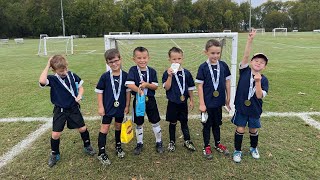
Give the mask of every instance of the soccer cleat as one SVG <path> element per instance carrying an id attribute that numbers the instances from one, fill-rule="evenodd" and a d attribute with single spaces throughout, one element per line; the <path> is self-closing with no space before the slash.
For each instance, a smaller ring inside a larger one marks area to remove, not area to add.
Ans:
<path id="1" fill-rule="evenodd" d="M 60 159 L 60 154 L 55 154 L 57 155 L 51 154 L 49 159 L 48 164 L 49 167 L 53 167 Z"/>
<path id="2" fill-rule="evenodd" d="M 240 151 L 235 150 L 233 154 L 233 161 L 237 163 L 240 163 L 241 161 L 242 152 Z"/>
<path id="3" fill-rule="evenodd" d="M 250 147 L 250 153 L 254 159 L 259 159 L 260 157 L 259 153 L 257 148 L 254 148 Z"/>
<path id="4" fill-rule="evenodd" d="M 211 149 L 210 145 L 204 148 L 203 149 L 203 154 L 206 159 L 212 159 L 213 158 Z"/>
<path id="5" fill-rule="evenodd" d="M 168 151 L 170 152 L 174 152 L 175 150 L 175 142 L 171 141 L 170 142 L 168 146 Z"/>
<path id="6" fill-rule="evenodd" d="M 141 152 L 143 148 L 143 144 L 141 143 L 137 143 L 137 145 L 134 149 L 134 153 L 135 155 L 139 155 Z"/>
<path id="7" fill-rule="evenodd" d="M 121 146 L 117 146 L 115 149 L 116 149 L 116 153 L 119 158 L 124 158 L 125 154 L 125 153 L 122 148 Z"/>
<path id="8" fill-rule="evenodd" d="M 96 153 L 90 144 L 89 146 L 85 147 L 83 148 L 85 149 L 83 149 L 85 153 L 89 155 L 94 156 L 95 153 L 96 155 Z"/>
<path id="9" fill-rule="evenodd" d="M 162 142 L 157 142 L 156 145 L 156 151 L 161 154 L 164 153 L 164 150 Z"/>
<path id="10" fill-rule="evenodd" d="M 223 155 L 229 155 L 229 151 L 228 151 L 227 147 L 221 144 L 217 144 L 219 145 L 214 147 L 218 152 L 225 154 Z"/>
<path id="11" fill-rule="evenodd" d="M 195 151 L 196 150 L 193 143 L 189 140 L 186 140 L 183 145 L 189 150 L 191 151 Z"/>
<path id="12" fill-rule="evenodd" d="M 111 161 L 109 159 L 107 154 L 105 153 L 100 154 L 98 157 L 97 157 L 99 161 L 100 161 L 102 165 L 107 166 L 105 165 L 110 165 L 111 163 Z"/>

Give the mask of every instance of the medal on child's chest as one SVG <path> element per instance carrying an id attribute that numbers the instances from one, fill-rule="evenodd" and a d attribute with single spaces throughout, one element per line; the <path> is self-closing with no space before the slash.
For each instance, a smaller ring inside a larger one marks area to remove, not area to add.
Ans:
<path id="1" fill-rule="evenodd" d="M 245 100 L 244 103 L 246 107 L 247 105 L 247 107 L 251 105 L 251 101 L 249 100 Z"/>
<path id="2" fill-rule="evenodd" d="M 209 60 L 207 60 L 207 64 L 210 72 L 210 74 L 212 81 L 214 89 L 213 95 L 214 97 L 218 97 L 219 95 L 218 87 L 219 83 L 220 73 L 220 69 L 219 60 L 217 63 L 217 69 L 214 69 L 217 71 L 216 78 L 214 76 L 213 70 L 211 64 Z"/>
<path id="3" fill-rule="evenodd" d="M 249 107 L 251 104 L 251 100 L 250 102 L 251 97 L 255 94 L 256 88 L 253 83 L 254 83 L 254 81 L 252 72 L 251 70 L 250 79 L 250 84 L 249 89 L 248 96 L 247 100 L 244 101 L 245 106 Z"/>
<path id="4" fill-rule="evenodd" d="M 137 65 L 137 68 L 140 80 L 140 83 L 144 82 L 143 75 L 139 67 Z M 146 82 L 149 83 L 149 70 L 147 66 L 146 68 L 146 73 L 147 79 L 146 77 Z M 147 102 L 147 98 L 148 88 L 144 88 L 143 90 L 144 92 L 145 97 L 146 95 L 146 100 Z"/>
<path id="5" fill-rule="evenodd" d="M 120 70 L 120 74 L 118 84 L 119 82 L 118 88 L 118 92 L 116 92 L 115 84 L 114 81 L 115 81 L 113 77 L 112 70 L 108 71 L 110 72 L 110 78 L 112 89 L 113 95 L 115 100 L 113 104 L 115 108 L 119 107 L 120 103 L 119 100 L 118 102 L 120 96 L 122 83 L 122 70 Z"/>
<path id="6" fill-rule="evenodd" d="M 181 72 L 182 74 L 182 86 L 178 77 L 178 72 L 174 74 L 176 81 L 178 85 L 181 96 L 180 97 L 180 101 L 183 101 L 181 102 L 185 101 L 185 97 L 184 95 L 186 83 L 185 80 L 185 73 L 183 68 Z"/>

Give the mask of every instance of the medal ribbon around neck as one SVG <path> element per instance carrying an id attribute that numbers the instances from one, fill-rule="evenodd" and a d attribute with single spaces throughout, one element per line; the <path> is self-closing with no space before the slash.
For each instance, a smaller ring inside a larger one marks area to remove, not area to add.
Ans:
<path id="1" fill-rule="evenodd" d="M 118 100 L 120 95 L 122 82 L 122 71 L 120 68 L 120 74 L 119 81 L 118 92 L 116 92 L 114 80 L 112 73 L 112 70 L 108 71 L 110 72 L 110 77 L 112 88 L 114 98 L 117 103 Z"/>
<path id="2" fill-rule="evenodd" d="M 216 91 L 218 87 L 219 83 L 220 72 L 220 68 L 219 61 L 217 61 L 217 71 L 216 69 L 217 73 L 217 78 L 215 79 L 213 71 L 211 64 L 209 60 L 207 60 L 207 63 L 210 71 L 211 77 L 213 84 L 215 92 Z"/>
<path id="3" fill-rule="evenodd" d="M 67 74 L 67 78 L 69 82 L 70 86 L 70 88 L 66 85 L 65 81 L 56 73 L 55 75 L 62 84 L 70 93 L 74 98 L 76 98 L 75 93 L 73 89 L 71 81 L 68 72 Z"/>
<path id="4" fill-rule="evenodd" d="M 181 94 L 183 96 L 184 95 L 185 87 L 185 76 L 184 69 L 182 69 L 183 82 L 182 87 L 180 82 L 177 73 L 178 75 L 178 72 L 174 74 L 176 80 Z"/>
<path id="5" fill-rule="evenodd" d="M 140 68 L 137 66 L 138 74 L 139 72 L 140 81 L 144 81 L 143 78 Z M 147 84 L 149 81 L 149 71 L 148 67 L 146 67 L 147 71 L 146 69 L 147 73 Z M 148 88 L 144 88 L 144 95 L 147 96 Z"/>
<path id="6" fill-rule="evenodd" d="M 254 80 L 253 75 L 251 70 L 250 81 L 250 85 L 248 95 L 248 100 L 250 100 L 250 99 L 254 94 L 256 90 L 256 86 L 255 88 L 253 85 Z"/>

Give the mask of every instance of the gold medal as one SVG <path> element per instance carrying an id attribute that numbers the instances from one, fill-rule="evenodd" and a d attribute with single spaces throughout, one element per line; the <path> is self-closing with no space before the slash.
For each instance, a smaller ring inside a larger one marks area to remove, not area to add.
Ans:
<path id="1" fill-rule="evenodd" d="M 148 99 L 148 96 L 145 96 L 145 100 L 147 103 Z"/>
<path id="2" fill-rule="evenodd" d="M 114 103 L 114 107 L 119 107 L 119 103 L 120 105 L 119 101 L 115 101 Z"/>
<path id="3" fill-rule="evenodd" d="M 180 98 L 181 101 L 185 101 L 185 96 L 183 95 L 181 95 Z"/>
<path id="4" fill-rule="evenodd" d="M 249 100 L 245 100 L 244 104 L 246 105 L 244 106 L 248 106 L 247 107 L 251 105 L 251 101 Z"/>
<path id="5" fill-rule="evenodd" d="M 215 97 L 218 97 L 219 96 L 219 92 L 215 90 L 213 93 L 214 98 Z"/>

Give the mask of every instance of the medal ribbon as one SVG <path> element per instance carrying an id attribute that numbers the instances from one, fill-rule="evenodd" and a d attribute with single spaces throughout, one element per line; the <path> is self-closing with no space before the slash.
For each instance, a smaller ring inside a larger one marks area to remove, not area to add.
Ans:
<path id="1" fill-rule="evenodd" d="M 112 73 L 112 70 L 108 71 L 110 72 L 110 77 L 112 88 L 113 94 L 115 101 L 118 101 L 120 95 L 122 82 L 122 71 L 120 68 L 120 75 L 119 80 L 118 93 L 116 92 L 114 80 Z"/>
<path id="2" fill-rule="evenodd" d="M 62 84 L 71 94 L 74 98 L 76 98 L 75 93 L 73 89 L 71 81 L 68 73 L 67 72 L 67 76 L 70 86 L 70 88 L 67 86 L 64 80 L 62 80 L 62 78 L 56 73 L 55 75 Z"/>
<path id="3" fill-rule="evenodd" d="M 217 63 L 217 71 L 216 69 L 217 73 L 217 78 L 215 79 L 213 71 L 211 64 L 209 60 L 207 60 L 207 63 L 210 71 L 211 77 L 213 84 L 215 92 L 216 91 L 218 87 L 219 83 L 220 72 L 220 68 L 219 61 Z"/>
<path id="4" fill-rule="evenodd" d="M 182 87 L 180 82 L 177 73 L 178 75 L 178 72 L 174 74 L 176 80 L 180 91 L 181 95 L 184 95 L 185 87 L 185 76 L 184 69 L 182 69 L 183 84 Z"/>
<path id="5" fill-rule="evenodd" d="M 143 78 L 140 68 L 137 66 L 138 74 L 139 72 L 140 82 L 144 81 Z M 149 82 L 149 71 L 148 67 L 146 67 L 147 71 L 147 82 Z M 144 92 L 145 96 L 147 96 L 148 88 L 144 88 Z"/>
<path id="6" fill-rule="evenodd" d="M 250 99 L 254 94 L 256 90 L 256 87 L 253 87 L 253 83 L 254 81 L 252 72 L 251 70 L 250 81 L 250 85 L 248 95 L 248 100 L 250 100 Z"/>

